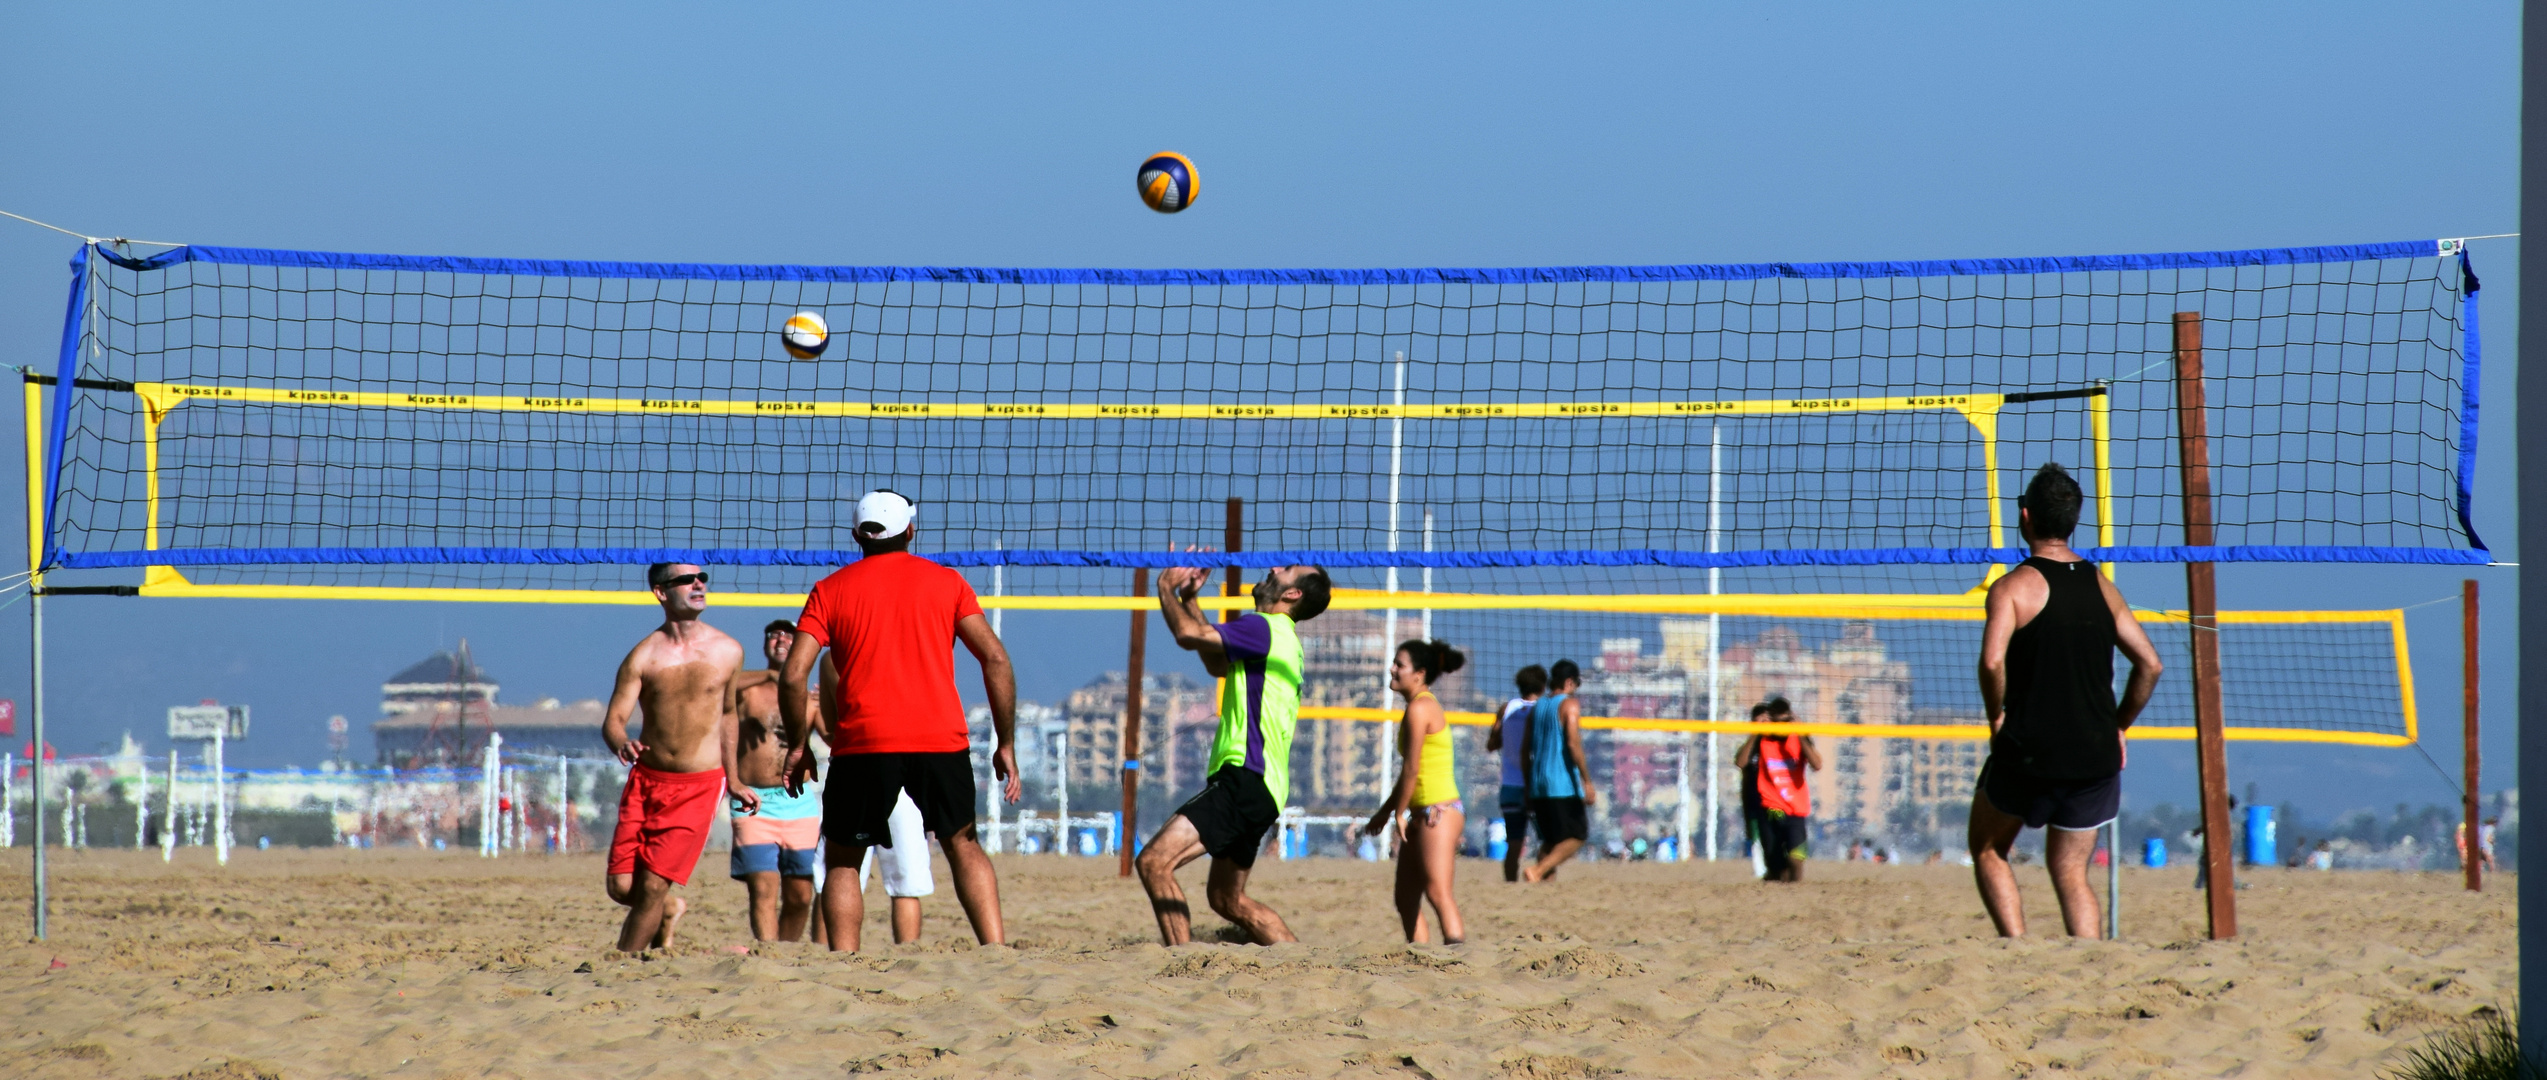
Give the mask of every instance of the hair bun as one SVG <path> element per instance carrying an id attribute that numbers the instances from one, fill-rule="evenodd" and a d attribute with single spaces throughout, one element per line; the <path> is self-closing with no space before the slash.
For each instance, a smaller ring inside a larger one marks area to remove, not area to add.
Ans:
<path id="1" fill-rule="evenodd" d="M 1467 661 L 1464 653 L 1445 642 L 1436 639 L 1430 643 L 1438 659 L 1440 673 L 1447 675 L 1462 669 Z"/>

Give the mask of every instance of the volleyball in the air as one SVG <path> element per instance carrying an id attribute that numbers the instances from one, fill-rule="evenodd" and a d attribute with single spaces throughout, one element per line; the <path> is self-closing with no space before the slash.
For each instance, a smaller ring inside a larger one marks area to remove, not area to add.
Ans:
<path id="1" fill-rule="evenodd" d="M 828 338 L 827 324 L 820 314 L 810 311 L 800 311 L 789 318 L 782 329 L 782 340 L 788 353 L 798 359 L 812 359 L 820 356 L 827 346 Z"/>
<path id="2" fill-rule="evenodd" d="M 1166 213 L 1180 212 L 1192 204 L 1198 193 L 1198 174 L 1192 161 L 1182 154 L 1174 152 L 1160 152 L 1143 162 L 1137 175 L 1139 193 L 1145 204 L 1155 211 Z"/>

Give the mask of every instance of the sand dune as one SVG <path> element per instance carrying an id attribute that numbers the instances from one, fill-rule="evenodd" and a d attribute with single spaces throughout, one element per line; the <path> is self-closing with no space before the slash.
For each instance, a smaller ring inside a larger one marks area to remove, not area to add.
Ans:
<path id="1" fill-rule="evenodd" d="M 2364 1076 L 2442 1023 L 2514 999 L 2516 963 L 2513 879 L 2471 897 L 2448 875 L 2259 871 L 2241 897 L 2247 936 L 2232 944 L 2201 943 L 2198 899 L 2183 871 L 2129 871 L 2122 943 L 1994 940 L 1959 868 L 1816 865 L 1802 887 L 1760 886 L 1742 866 L 1578 865 L 1551 887 L 1505 886 L 1482 861 L 1462 865 L 1471 945 L 1410 948 L 1397 941 L 1382 866 L 1327 860 L 1261 864 L 1258 892 L 1291 920 L 1306 945 L 1158 947 L 1137 891 L 1104 860 L 1014 856 L 1000 861 L 1015 950 L 974 950 L 942 880 L 922 944 L 839 958 L 798 943 L 742 954 L 741 893 L 713 853 L 693 885 L 684 943 L 668 955 L 637 961 L 608 952 L 618 913 L 600 894 L 598 858 L 249 850 L 220 870 L 203 854 L 74 853 L 57 859 L 54 938 L 0 947 L 0 1076 L 40 1077 L 838 1076 L 1222 1077 L 1971 1076 Z M 0 878 L 1 911 L 26 911 L 23 861 Z M 2024 874 L 2038 928 L 2057 922 L 2039 869 Z"/>

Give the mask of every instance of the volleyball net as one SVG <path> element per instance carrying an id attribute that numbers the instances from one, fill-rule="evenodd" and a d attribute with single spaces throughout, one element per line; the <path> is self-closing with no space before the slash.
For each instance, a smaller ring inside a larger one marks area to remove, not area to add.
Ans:
<path id="1" fill-rule="evenodd" d="M 892 487 L 920 504 L 921 552 L 966 572 L 991 608 L 1125 609 L 1124 568 L 1319 563 L 1356 591 L 1342 609 L 1427 608 L 1481 653 L 1579 624 L 1588 656 L 1609 638 L 1664 642 L 1668 622 L 1717 613 L 1725 649 L 1779 631 L 1832 642 L 1862 622 L 1911 653 L 1972 635 L 1972 590 L 2020 558 L 2012 497 L 2042 461 L 2070 464 L 2089 493 L 2077 544 L 2099 561 L 2483 564 L 2491 560 L 2470 519 L 2479 357 L 2474 278 L 2459 240 L 2335 247 L 1924 262 L 1368 270 L 1067 270 L 618 263 L 377 255 L 192 246 L 146 255 L 89 245 L 75 258 L 59 363 L 27 380 L 33 568 L 151 596 L 650 604 L 640 567 L 672 560 L 710 567 L 721 604 L 794 608 L 815 579 L 856 556 L 847 507 L 864 490 Z M 2232 726 L 2411 739 L 2411 705 L 2316 708 L 2369 671 L 2406 672 L 2380 612 L 2223 616 L 2229 670 L 2303 671 L 2321 655 L 2383 659 L 2269 686 L 2282 720 Z M 2175 365 L 2181 312 L 2196 316 L 2211 421 L 2212 543 L 2185 543 Z M 833 338 L 819 360 L 790 358 L 778 332 L 797 311 L 823 314 Z M 1243 503 L 1242 552 L 1222 548 L 1230 499 Z M 1938 605 L 1952 617 L 1850 618 L 1868 606 L 1888 612 Z M 1677 724 L 1722 722 L 1681 706 Z"/>

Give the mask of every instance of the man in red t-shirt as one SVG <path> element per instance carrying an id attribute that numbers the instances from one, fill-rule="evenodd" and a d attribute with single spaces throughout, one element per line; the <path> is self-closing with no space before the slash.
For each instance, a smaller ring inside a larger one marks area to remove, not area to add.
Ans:
<path id="1" fill-rule="evenodd" d="M 948 857 L 956 893 L 981 944 L 1005 943 L 995 872 L 977 840 L 968 724 L 953 678 L 953 643 L 960 640 L 979 661 L 996 734 L 993 769 L 1010 803 L 1022 796 L 1014 752 L 1014 677 L 1008 656 L 961 574 L 911 554 L 917 508 L 899 493 L 879 490 L 857 501 L 855 537 L 865 557 L 819 581 L 808 597 L 781 680 L 791 795 L 810 777 L 808 687 L 821 650 L 830 650 L 839 675 L 837 698 L 823 703 L 830 721 L 832 764 L 824 785 L 824 835 L 827 841 L 827 878 L 823 895 L 825 927 L 832 950 L 858 950 L 864 909 L 857 871 L 870 847 L 894 847 L 888 822 L 900 794 L 907 792 Z"/>

